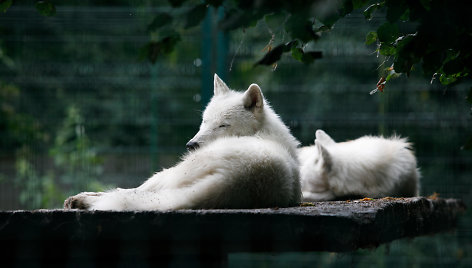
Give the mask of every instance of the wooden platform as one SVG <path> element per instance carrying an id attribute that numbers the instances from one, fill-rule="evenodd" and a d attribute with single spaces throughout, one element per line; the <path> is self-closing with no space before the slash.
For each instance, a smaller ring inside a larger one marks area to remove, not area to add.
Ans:
<path id="1" fill-rule="evenodd" d="M 240 210 L 186 210 L 163 212 L 148 211 L 142 212 L 130 211 L 126 212 L 66 210 L 4 211 L 0 212 L 0 240 L 5 249 L 0 252 L 2 263 L 26 265 L 33 263 L 47 264 L 54 262 L 70 266 L 91 265 L 103 262 L 118 262 L 164 264 L 185 260 L 190 262 L 195 261 L 207 264 L 222 264 L 230 252 L 276 252 L 325 251 L 340 252 L 372 247 L 401 238 L 418 236 L 451 230 L 455 227 L 458 217 L 465 209 L 463 202 L 456 199 L 430 199 L 419 197 L 417 198 L 386 198 L 373 200 L 365 199 L 361 200 L 306 203 L 299 207 Z"/>

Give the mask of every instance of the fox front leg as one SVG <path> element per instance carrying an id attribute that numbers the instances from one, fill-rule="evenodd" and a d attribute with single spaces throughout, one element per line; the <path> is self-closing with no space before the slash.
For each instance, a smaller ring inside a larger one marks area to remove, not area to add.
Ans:
<path id="1" fill-rule="evenodd" d="M 302 192 L 303 197 L 303 201 L 309 202 L 326 201 L 335 200 L 335 195 L 331 192 L 330 191 L 314 193 L 310 192 L 303 191 L 305 192 Z"/>
<path id="2" fill-rule="evenodd" d="M 96 202 L 104 193 L 102 192 L 83 192 L 73 196 L 72 196 L 68 198 L 64 201 L 64 208 L 67 209 L 89 209 L 93 206 L 91 205 Z"/>

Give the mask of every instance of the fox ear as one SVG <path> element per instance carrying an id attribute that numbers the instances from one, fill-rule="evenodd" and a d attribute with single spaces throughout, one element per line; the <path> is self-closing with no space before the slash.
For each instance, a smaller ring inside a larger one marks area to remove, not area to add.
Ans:
<path id="1" fill-rule="evenodd" d="M 336 143 L 327 133 L 320 129 L 319 128 L 316 132 L 315 137 L 316 135 L 316 140 L 321 143 L 325 145 L 335 144 Z"/>
<path id="2" fill-rule="evenodd" d="M 225 84 L 221 78 L 215 73 L 214 78 L 214 96 L 226 93 L 230 91 L 229 87 Z"/>
<path id="3" fill-rule="evenodd" d="M 257 109 L 261 109 L 263 106 L 263 97 L 262 92 L 260 88 L 257 84 L 251 84 L 244 94 L 243 101 L 244 107 L 247 109 L 252 109 L 250 110 Z"/>
<path id="4" fill-rule="evenodd" d="M 324 170 L 328 172 L 331 171 L 332 167 L 332 159 L 331 155 L 325 146 L 324 146 L 317 140 L 315 140 L 315 144 L 317 148 L 320 155 L 320 160 L 321 158 L 323 162 L 323 166 Z"/>

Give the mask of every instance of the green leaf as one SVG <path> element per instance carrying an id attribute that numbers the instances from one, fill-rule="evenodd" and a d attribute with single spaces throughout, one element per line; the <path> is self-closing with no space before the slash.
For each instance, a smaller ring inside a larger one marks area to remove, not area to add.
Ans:
<path id="1" fill-rule="evenodd" d="M 180 40 L 180 35 L 176 34 L 177 35 L 169 36 L 164 38 L 160 41 L 158 42 L 160 46 L 160 49 L 162 53 L 167 54 L 171 53 L 176 45 Z"/>
<path id="2" fill-rule="evenodd" d="M 426 48 L 424 41 L 416 34 L 407 34 L 407 35 L 400 37 L 395 41 L 396 53 L 396 61 L 395 70 L 398 72 L 406 72 L 408 77 L 413 65 L 419 62 L 425 55 Z M 428 69 L 425 70 L 428 71 Z"/>
<path id="3" fill-rule="evenodd" d="M 302 16 L 296 16 L 292 15 L 288 20 L 285 25 L 285 29 L 290 35 L 293 39 L 298 39 L 303 42 L 306 43 L 312 40 L 317 40 L 320 36 L 316 34 L 313 29 L 313 21 L 309 21 L 309 20 Z"/>
<path id="4" fill-rule="evenodd" d="M 261 18 L 263 14 L 258 11 L 248 12 L 250 11 L 242 11 L 238 9 L 234 9 L 228 11 L 223 19 L 219 23 L 219 28 L 225 31 L 228 31 L 240 28 L 254 27 L 257 23 L 257 21 Z"/>
<path id="5" fill-rule="evenodd" d="M 7 0 L 5 1 L 1 1 L 0 4 L 0 12 L 4 12 L 4 14 L 7 10 L 12 4 L 12 0 Z"/>
<path id="6" fill-rule="evenodd" d="M 397 24 L 393 24 L 388 22 L 386 22 L 380 26 L 377 30 L 378 40 L 381 42 L 385 42 L 390 43 L 396 40 L 398 36 L 399 32 Z"/>
<path id="7" fill-rule="evenodd" d="M 271 29 L 277 29 L 286 22 L 288 14 L 282 12 L 278 12 L 276 13 L 266 14 L 263 18 L 267 26 Z"/>
<path id="8" fill-rule="evenodd" d="M 428 12 L 429 14 L 431 0 L 421 1 L 407 1 L 408 6 L 409 10 L 409 14 L 408 17 L 411 22 L 422 19 Z M 448 12 L 449 11 L 443 10 L 439 11 L 438 9 L 439 12 L 437 13 L 438 15 L 444 12 Z"/>
<path id="9" fill-rule="evenodd" d="M 410 58 L 404 57 L 397 57 L 394 62 L 394 68 L 395 72 L 400 73 L 406 73 L 408 77 L 410 73 L 411 72 L 413 64 Z"/>
<path id="10" fill-rule="evenodd" d="M 156 14 L 155 17 L 151 23 L 151 24 L 148 25 L 148 31 L 154 31 L 163 26 L 171 23 L 173 19 L 173 17 L 167 13 L 165 12 L 160 12 Z"/>
<path id="11" fill-rule="evenodd" d="M 303 50 L 300 48 L 294 47 L 291 49 L 292 57 L 293 58 L 299 61 L 302 61 L 303 54 Z"/>
<path id="12" fill-rule="evenodd" d="M 422 5 L 424 9 L 429 11 L 431 8 L 431 0 L 419 0 L 419 1 Z"/>
<path id="13" fill-rule="evenodd" d="M 398 73 L 393 70 L 390 70 L 388 73 L 388 74 L 385 80 L 387 82 L 392 79 L 397 78 L 401 76 L 401 73 Z"/>
<path id="14" fill-rule="evenodd" d="M 290 50 L 298 44 L 298 42 L 296 41 L 292 41 L 290 42 L 285 44 L 281 44 L 277 46 L 264 55 L 265 56 L 254 65 L 271 65 L 275 63 L 279 60 L 280 60 L 282 54 L 285 52 L 292 51 Z"/>
<path id="15" fill-rule="evenodd" d="M 142 49 L 141 53 L 141 57 L 145 57 L 154 64 L 157 60 L 159 56 L 163 56 L 162 55 L 171 53 L 177 44 L 181 39 L 180 35 L 178 33 L 174 32 L 173 34 L 167 36 L 156 42 L 154 42 L 156 41 L 150 42 Z"/>
<path id="16" fill-rule="evenodd" d="M 315 59 L 319 59 L 322 58 L 322 52 L 320 51 L 311 51 L 309 52 L 304 52 L 302 58 L 302 62 L 306 64 L 311 64 Z"/>
<path id="17" fill-rule="evenodd" d="M 371 20 L 373 17 L 373 13 L 378 9 L 384 6 L 384 2 L 380 3 L 376 3 L 371 5 L 365 9 L 363 13 L 365 17 L 367 20 Z"/>
<path id="18" fill-rule="evenodd" d="M 285 45 L 279 45 L 264 55 L 264 57 L 255 64 L 258 65 L 271 65 L 280 60 L 281 56 L 284 52 Z"/>
<path id="19" fill-rule="evenodd" d="M 407 22 L 410 18 L 410 11 L 411 13 L 410 9 L 406 9 L 406 11 L 400 16 L 399 20 L 403 22 Z"/>
<path id="20" fill-rule="evenodd" d="M 187 29 L 198 25 L 204 18 L 207 12 L 207 8 L 206 4 L 201 4 L 196 6 L 189 10 L 186 15 L 186 23 L 184 28 Z"/>
<path id="21" fill-rule="evenodd" d="M 452 49 L 448 49 L 446 52 L 446 53 L 445 57 L 444 62 L 448 62 L 453 60 L 459 57 L 460 56 L 460 52 Z"/>
<path id="22" fill-rule="evenodd" d="M 389 22 L 393 23 L 399 20 L 402 16 L 407 10 L 408 9 L 405 0 L 389 0 L 391 1 L 386 1 L 387 11 L 386 17 Z"/>
<path id="23" fill-rule="evenodd" d="M 378 38 L 377 33 L 378 32 L 373 31 L 369 32 L 366 36 L 366 39 L 365 44 L 368 45 L 372 44 L 377 41 Z"/>
<path id="24" fill-rule="evenodd" d="M 285 52 L 286 52 L 290 51 L 292 47 L 295 47 L 299 45 L 299 42 L 297 40 L 293 40 L 285 44 L 284 51 Z"/>
<path id="25" fill-rule="evenodd" d="M 47 1 L 39 1 L 37 2 L 36 2 L 35 6 L 39 13 L 44 16 L 53 16 L 56 14 L 56 10 L 54 5 L 51 2 Z"/>
<path id="26" fill-rule="evenodd" d="M 462 62 L 462 58 L 460 58 L 458 57 L 457 59 L 451 60 L 444 64 L 443 69 L 444 73 L 448 75 L 459 74 L 464 70 L 464 63 Z"/>
<path id="27" fill-rule="evenodd" d="M 352 12 L 354 8 L 353 1 L 351 0 L 343 0 L 343 3 L 341 7 L 338 12 L 339 12 L 340 17 L 343 17 Z"/>
<path id="28" fill-rule="evenodd" d="M 319 19 L 324 25 L 331 28 L 341 17 L 340 15 L 336 13 L 333 13 L 329 15 Z"/>
<path id="29" fill-rule="evenodd" d="M 354 9 L 358 9 L 362 7 L 370 1 L 368 0 L 352 0 L 353 6 Z"/>
<path id="30" fill-rule="evenodd" d="M 306 64 L 310 64 L 316 59 L 322 58 L 322 52 L 318 51 L 316 51 L 304 52 L 303 49 L 296 47 L 292 47 L 291 49 L 292 57 L 297 60 Z"/>
<path id="31" fill-rule="evenodd" d="M 379 49 L 380 54 L 386 56 L 390 56 L 395 55 L 396 51 L 395 47 L 387 43 L 381 43 Z"/>
<path id="32" fill-rule="evenodd" d="M 449 85 L 457 81 L 458 76 L 454 74 L 455 75 L 449 75 L 442 73 L 440 76 L 439 81 L 440 81 L 442 85 Z"/>
<path id="33" fill-rule="evenodd" d="M 331 30 L 331 28 L 325 25 L 323 25 L 321 26 L 315 30 L 316 33 L 321 32 L 326 32 Z"/>
<path id="34" fill-rule="evenodd" d="M 445 57 L 444 53 L 441 51 L 434 51 L 432 52 L 427 54 L 423 56 L 422 68 L 425 75 L 430 76 L 431 76 L 435 73 L 437 73 L 443 64 Z"/>

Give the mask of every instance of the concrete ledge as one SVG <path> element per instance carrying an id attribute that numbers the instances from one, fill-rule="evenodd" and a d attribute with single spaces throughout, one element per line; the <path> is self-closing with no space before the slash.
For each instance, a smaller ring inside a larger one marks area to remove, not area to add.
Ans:
<path id="1" fill-rule="evenodd" d="M 299 207 L 258 209 L 248 210 L 186 210 L 163 212 L 148 211 L 142 212 L 130 211 L 126 212 L 66 210 L 4 211 L 0 212 L 0 240 L 6 247 L 0 254 L 1 260 L 7 263 L 51 262 L 70 263 L 71 259 L 84 264 L 93 264 L 100 261 L 119 260 L 137 261 L 166 264 L 182 256 L 199 260 L 216 260 L 220 262 L 229 252 L 270 252 L 303 251 L 327 251 L 340 252 L 372 247 L 397 239 L 437 233 L 453 229 L 456 225 L 458 217 L 465 209 L 464 203 L 456 199 L 430 199 L 420 197 L 416 198 L 391 198 L 309 203 Z"/>

